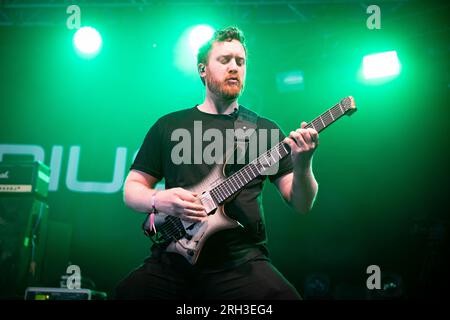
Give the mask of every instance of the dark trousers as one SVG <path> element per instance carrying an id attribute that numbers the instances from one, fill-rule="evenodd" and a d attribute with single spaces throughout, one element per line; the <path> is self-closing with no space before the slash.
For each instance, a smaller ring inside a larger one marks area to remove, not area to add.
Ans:
<path id="1" fill-rule="evenodd" d="M 267 299 L 274 300 L 297 300 L 302 299 L 297 291 L 270 262 L 264 259 L 254 259 L 246 262 L 236 267 L 217 271 L 206 271 L 189 265 L 182 256 L 172 253 L 167 253 L 158 258 L 148 258 L 144 264 L 132 272 L 117 285 L 115 295 L 115 299 L 180 299 L 184 300 L 201 299 L 216 299 L 263 300 Z"/>

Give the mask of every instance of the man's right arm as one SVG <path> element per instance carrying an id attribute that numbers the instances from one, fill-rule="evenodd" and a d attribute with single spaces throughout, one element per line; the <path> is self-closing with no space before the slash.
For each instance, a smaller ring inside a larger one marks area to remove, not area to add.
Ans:
<path id="1" fill-rule="evenodd" d="M 159 190 L 155 197 L 155 208 L 159 211 L 164 213 L 182 218 L 184 220 L 195 222 L 203 221 L 206 217 L 205 209 L 197 197 L 197 194 L 181 188 L 170 188 L 172 189 Z M 151 202 L 152 195 L 157 191 L 154 187 L 159 180 L 156 178 L 144 172 L 132 169 L 129 173 L 125 182 L 124 191 L 124 202 L 131 208 L 139 212 L 150 212 L 152 207 Z"/>
<path id="2" fill-rule="evenodd" d="M 154 188 L 156 184 L 159 180 L 151 175 L 141 171 L 135 170 L 131 170 L 128 175 L 125 182 L 124 189 L 124 201 L 126 205 L 138 212 L 149 212 L 151 209 L 151 198 L 152 194 L 156 191 Z"/>

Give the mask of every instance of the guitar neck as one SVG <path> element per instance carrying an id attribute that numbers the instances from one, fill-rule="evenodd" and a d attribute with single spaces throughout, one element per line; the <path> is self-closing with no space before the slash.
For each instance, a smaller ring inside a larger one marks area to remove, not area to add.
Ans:
<path id="1" fill-rule="evenodd" d="M 329 109 L 310 122 L 306 125 L 306 128 L 313 128 L 319 133 L 336 121 L 344 115 L 345 115 L 347 111 L 346 110 L 342 103 L 340 102 Z"/>
<path id="2" fill-rule="evenodd" d="M 239 191 L 248 183 L 262 174 L 268 169 L 290 153 L 289 146 L 282 142 L 280 142 L 273 147 L 227 178 L 217 186 L 210 190 L 210 193 L 215 202 L 218 204 L 222 203 Z M 307 124 L 305 128 L 314 128 L 318 133 L 322 131 L 340 118 L 345 114 L 354 112 L 356 110 L 353 99 L 352 97 L 347 97 L 329 109 Z"/>

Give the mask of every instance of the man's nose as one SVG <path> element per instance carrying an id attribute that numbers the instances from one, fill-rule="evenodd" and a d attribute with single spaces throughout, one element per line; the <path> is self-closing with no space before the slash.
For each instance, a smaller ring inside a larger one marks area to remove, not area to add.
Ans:
<path id="1" fill-rule="evenodd" d="M 237 72 L 238 70 L 238 66 L 235 59 L 231 59 L 228 66 L 228 70 L 231 72 Z"/>

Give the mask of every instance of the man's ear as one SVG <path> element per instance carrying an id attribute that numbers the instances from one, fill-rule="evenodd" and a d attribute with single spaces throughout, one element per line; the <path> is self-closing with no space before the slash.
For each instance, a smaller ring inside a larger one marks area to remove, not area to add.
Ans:
<path id="1" fill-rule="evenodd" d="M 200 63 L 199 65 L 198 63 L 198 72 L 200 73 L 201 77 L 202 75 L 205 71 L 206 66 L 204 64 Z"/>

